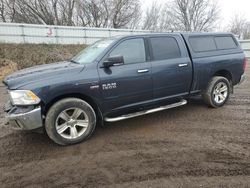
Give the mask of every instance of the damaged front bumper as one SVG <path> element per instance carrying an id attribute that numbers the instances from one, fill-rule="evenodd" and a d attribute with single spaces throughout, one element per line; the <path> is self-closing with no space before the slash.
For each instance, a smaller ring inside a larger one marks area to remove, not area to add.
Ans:
<path id="1" fill-rule="evenodd" d="M 40 106 L 34 107 L 28 107 L 24 108 L 13 106 L 7 105 L 5 105 L 9 107 L 5 107 L 6 117 L 8 121 L 9 126 L 11 126 L 11 128 L 18 130 L 32 130 L 40 128 L 43 126 L 42 115 Z"/>

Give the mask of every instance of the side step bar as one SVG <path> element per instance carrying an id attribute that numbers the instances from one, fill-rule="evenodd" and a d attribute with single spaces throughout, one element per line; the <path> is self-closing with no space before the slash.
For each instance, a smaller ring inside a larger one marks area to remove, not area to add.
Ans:
<path id="1" fill-rule="evenodd" d="M 168 109 L 177 107 L 182 106 L 188 103 L 187 102 L 187 101 L 183 99 L 179 102 L 168 105 L 163 106 L 156 108 L 148 110 L 141 111 L 137 112 L 124 115 L 118 117 L 110 118 L 106 117 L 104 120 L 107 122 L 114 122 L 123 120 L 139 116 L 152 113 Z"/>

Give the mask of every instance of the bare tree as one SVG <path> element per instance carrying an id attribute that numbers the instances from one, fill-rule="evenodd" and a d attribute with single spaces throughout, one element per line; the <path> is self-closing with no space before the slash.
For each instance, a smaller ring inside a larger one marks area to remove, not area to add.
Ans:
<path id="1" fill-rule="evenodd" d="M 60 25 L 75 25 L 95 27 L 103 27 L 126 28 L 134 28 L 138 26 L 138 22 L 141 15 L 140 0 L 0 0 L 0 20 L 4 22 L 31 23 L 37 24 Z"/>
<path id="2" fill-rule="evenodd" d="M 247 22 L 244 29 L 243 35 L 243 39 L 250 39 L 250 22 Z"/>
<path id="3" fill-rule="evenodd" d="M 158 4 L 157 1 L 153 1 L 150 7 L 148 7 L 145 13 L 145 17 L 143 21 L 142 28 L 142 29 L 151 30 L 159 30 L 160 17 L 162 16 L 161 13 L 161 4 Z"/>
<path id="4" fill-rule="evenodd" d="M 250 39 L 250 22 L 248 21 L 247 20 L 243 15 L 239 14 L 235 14 L 231 19 L 229 24 L 227 30 L 239 36 L 239 38 L 246 39 Z"/>
<path id="5" fill-rule="evenodd" d="M 70 26 L 75 25 L 74 22 L 73 17 L 76 1 L 77 0 L 62 0 L 58 2 L 57 1 L 59 0 L 54 0 L 54 2 L 58 3 L 58 7 L 61 14 L 61 19 L 57 18 L 58 21 L 56 22 L 61 22 L 61 25 L 65 25 Z M 55 8 L 54 11 L 54 15 L 58 17 L 56 14 L 57 8 Z"/>
<path id="6" fill-rule="evenodd" d="M 140 1 L 138 0 L 111 0 L 110 9 L 111 7 L 109 15 L 111 23 L 111 27 L 116 28 L 120 28 L 124 27 L 133 21 L 135 21 L 132 19 L 139 19 L 138 16 L 138 12 L 140 12 Z"/>
<path id="7" fill-rule="evenodd" d="M 87 12 L 86 9 L 87 11 L 87 1 L 83 0 L 78 0 L 76 3 L 76 13 L 75 17 L 76 25 L 83 26 L 88 26 L 90 23 L 90 16 Z"/>
<path id="8" fill-rule="evenodd" d="M 108 21 L 109 17 L 108 8 L 109 7 L 108 2 L 107 0 L 79 0 L 77 1 L 76 10 L 76 19 L 75 19 L 78 25 L 84 26 L 97 27 L 107 27 L 108 25 Z"/>
<path id="9" fill-rule="evenodd" d="M 207 31 L 211 30 L 215 27 L 219 17 L 219 9 L 216 2 L 212 0 L 174 0 L 171 2 L 166 3 L 165 8 L 165 15 L 169 15 L 168 16 L 170 20 L 164 20 L 170 23 L 171 25 L 169 27 L 175 30 L 190 31 Z"/>
<path id="10" fill-rule="evenodd" d="M 164 9 L 161 12 L 161 16 L 159 22 L 160 22 L 159 27 L 160 25 L 159 30 L 162 31 L 170 31 L 179 30 L 179 28 L 178 30 L 175 24 L 174 26 L 175 20 L 175 19 L 171 14 L 170 10 Z"/>
<path id="11" fill-rule="evenodd" d="M 142 18 L 142 13 L 141 6 L 139 3 L 139 5 L 134 12 L 133 16 L 131 18 L 129 23 L 127 24 L 126 24 L 125 28 L 130 29 L 141 29 L 141 27 L 140 23 Z"/>
<path id="12" fill-rule="evenodd" d="M 16 5 L 15 1 L 17 0 L 0 0 L 0 20 L 3 22 L 13 22 L 16 11 L 15 8 L 15 3 Z"/>
<path id="13" fill-rule="evenodd" d="M 9 0 L 12 4 L 11 16 L 12 14 L 13 16 L 12 20 L 13 22 L 24 23 L 29 23 L 48 24 L 55 24 L 55 16 L 53 6 L 58 6 L 57 5 L 57 1 L 51 0 L 48 1 L 44 0 L 13 0 Z M 56 1 L 56 5 L 52 4 L 55 3 Z"/>
<path id="14" fill-rule="evenodd" d="M 60 24 L 69 25 L 73 25 L 73 12 L 74 8 L 75 0 L 68 0 L 70 1 L 62 0 L 1 0 L 1 4 L 4 9 L 5 10 L 0 9 L 0 14 L 1 18 L 8 22 L 27 23 L 45 24 L 62 25 Z M 3 13 L 3 16 L 1 16 L 1 13 Z"/>
<path id="15" fill-rule="evenodd" d="M 5 14 L 6 8 L 6 2 L 5 4 L 4 0 L 0 0 L 0 19 L 2 22 L 6 22 L 6 12 Z"/>
<path id="16" fill-rule="evenodd" d="M 141 8 L 139 0 L 78 0 L 76 3 L 76 14 L 75 19 L 76 25 L 95 27 L 104 27 L 125 28 L 136 28 L 140 19 L 141 13 Z"/>

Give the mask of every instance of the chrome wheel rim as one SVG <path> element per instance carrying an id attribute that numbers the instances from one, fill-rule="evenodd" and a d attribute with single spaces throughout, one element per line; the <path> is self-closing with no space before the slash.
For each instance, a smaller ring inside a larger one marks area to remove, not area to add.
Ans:
<path id="1" fill-rule="evenodd" d="M 61 112 L 58 116 L 56 120 L 56 130 L 58 134 L 64 138 L 69 139 L 76 139 L 82 136 L 86 131 L 89 125 L 89 119 L 87 115 L 82 109 L 78 108 L 70 108 Z"/>
<path id="2" fill-rule="evenodd" d="M 215 87 L 213 93 L 214 101 L 219 104 L 222 104 L 226 99 L 228 95 L 228 86 L 223 82 L 219 82 Z"/>

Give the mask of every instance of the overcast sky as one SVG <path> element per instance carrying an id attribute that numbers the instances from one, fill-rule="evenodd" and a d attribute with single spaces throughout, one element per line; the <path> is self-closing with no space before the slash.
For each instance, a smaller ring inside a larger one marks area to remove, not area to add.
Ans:
<path id="1" fill-rule="evenodd" d="M 218 3 L 221 11 L 221 26 L 224 27 L 227 25 L 230 20 L 232 15 L 235 13 L 239 13 L 242 15 L 244 15 L 247 20 L 250 21 L 250 0 L 217 0 Z M 154 1 L 152 0 L 141 0 L 141 1 L 143 5 L 143 9 L 144 9 L 149 6 Z M 156 0 L 157 2 L 162 3 L 166 2 L 166 0 Z"/>

